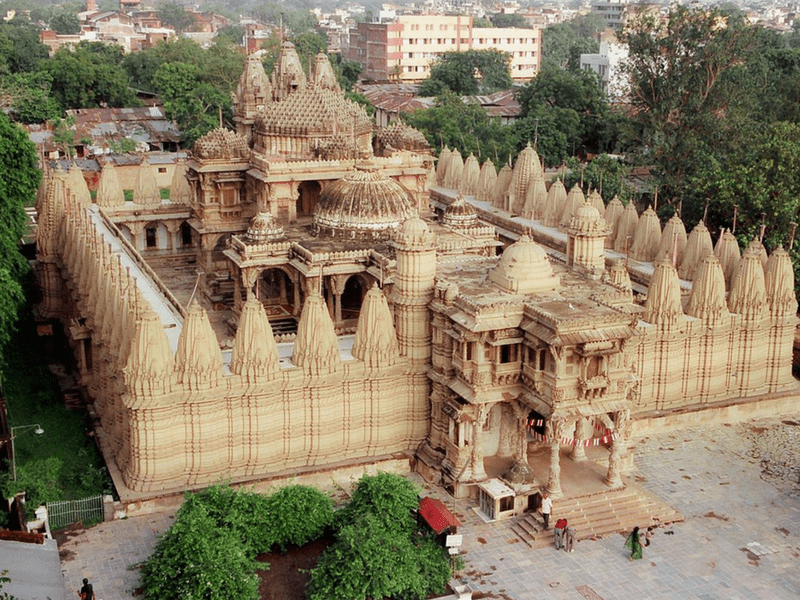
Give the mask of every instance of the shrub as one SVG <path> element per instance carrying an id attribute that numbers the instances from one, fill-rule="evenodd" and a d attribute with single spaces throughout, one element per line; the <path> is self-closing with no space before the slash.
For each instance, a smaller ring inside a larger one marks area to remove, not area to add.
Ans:
<path id="1" fill-rule="evenodd" d="M 281 547 L 281 551 L 285 552 L 288 545 L 292 544 L 301 546 L 322 536 L 326 528 L 332 524 L 334 516 L 333 507 L 333 500 L 327 495 L 313 487 L 301 485 L 292 485 L 280 489 L 269 497 L 269 503 L 271 507 L 270 512 L 274 542 Z"/>
<path id="2" fill-rule="evenodd" d="M 260 566 L 251 556 L 236 531 L 219 526 L 208 505 L 189 496 L 176 516 L 175 524 L 158 540 L 154 554 L 143 565 L 142 576 L 146 599 L 179 598 L 190 600 L 257 600 L 259 581 L 256 570 Z"/>
<path id="3" fill-rule="evenodd" d="M 336 518 L 337 528 L 341 528 L 365 514 L 372 514 L 382 521 L 387 529 L 397 529 L 407 532 L 413 531 L 415 527 L 415 514 L 418 507 L 419 497 L 419 489 L 402 476 L 385 472 L 381 472 L 373 476 L 365 476 L 358 482 L 348 505 L 337 513 Z"/>

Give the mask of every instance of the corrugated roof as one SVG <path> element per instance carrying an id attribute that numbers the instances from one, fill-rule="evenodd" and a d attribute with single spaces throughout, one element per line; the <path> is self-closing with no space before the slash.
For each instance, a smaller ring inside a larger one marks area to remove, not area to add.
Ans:
<path id="1" fill-rule="evenodd" d="M 437 535 L 440 534 L 450 527 L 459 527 L 461 524 L 440 500 L 430 497 L 426 497 L 421 500 L 419 504 L 419 513 L 426 522 Z"/>

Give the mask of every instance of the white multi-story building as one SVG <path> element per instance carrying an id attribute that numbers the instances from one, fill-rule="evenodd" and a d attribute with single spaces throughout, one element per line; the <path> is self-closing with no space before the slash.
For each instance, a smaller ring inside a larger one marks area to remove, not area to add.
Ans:
<path id="1" fill-rule="evenodd" d="M 629 53 L 628 46 L 624 44 L 605 42 L 601 42 L 598 54 L 580 54 L 580 68 L 587 71 L 593 71 L 601 77 L 604 88 L 610 101 L 615 102 L 624 100 L 629 90 L 628 82 L 621 68 L 622 64 L 627 58 Z"/>
<path id="2" fill-rule="evenodd" d="M 380 81 L 419 82 L 429 77 L 431 62 L 447 52 L 473 50 L 497 49 L 511 54 L 510 69 L 512 79 L 518 82 L 527 82 L 538 73 L 541 61 L 541 30 L 517 28 L 474 28 L 472 16 L 416 15 L 398 15 L 391 23 L 360 23 L 350 30 L 349 45 L 346 55 L 347 60 L 361 62 L 363 78 Z"/>

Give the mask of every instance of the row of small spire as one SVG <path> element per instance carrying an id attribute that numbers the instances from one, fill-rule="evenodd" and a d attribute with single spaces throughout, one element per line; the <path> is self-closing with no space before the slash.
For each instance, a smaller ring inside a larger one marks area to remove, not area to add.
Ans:
<path id="1" fill-rule="evenodd" d="M 141 292 L 134 277 L 123 267 L 119 256 L 98 229 L 85 196 L 74 192 L 68 173 L 58 171 L 52 177 L 42 198 L 41 252 L 46 259 L 58 259 L 67 271 L 82 313 L 88 316 L 94 342 L 106 348 L 116 364 L 124 367 L 124 373 L 136 396 L 168 393 L 173 385 L 183 385 L 196 390 L 218 386 L 223 376 L 223 361 L 220 347 L 206 312 L 195 299 L 189 308 L 173 354 L 161 320 Z M 264 306 L 252 295 L 244 304 L 232 351 L 230 370 L 254 385 L 276 378 L 279 366 L 278 350 Z M 337 370 L 340 360 L 340 350 L 333 323 L 324 300 L 316 290 L 304 302 L 291 361 L 310 376 Z M 366 363 L 367 368 L 389 367 L 399 359 L 399 351 L 388 303 L 382 291 L 376 285 L 365 295 L 352 349 L 353 357 Z"/>

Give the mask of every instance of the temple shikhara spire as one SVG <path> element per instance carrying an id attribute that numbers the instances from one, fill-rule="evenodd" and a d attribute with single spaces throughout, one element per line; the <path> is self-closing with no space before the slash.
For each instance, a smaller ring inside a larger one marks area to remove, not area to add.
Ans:
<path id="1" fill-rule="evenodd" d="M 106 156 L 99 179 L 52 165 L 38 196 L 37 275 L 41 288 L 40 316 L 62 322 L 99 422 L 96 432 L 123 501 L 137 502 L 211 484 L 223 478 L 241 483 L 374 465 L 411 469 L 462 498 L 507 488 L 522 511 L 541 491 L 561 495 L 564 446 L 586 477 L 598 477 L 583 461 L 588 445 L 603 446 L 601 486 L 621 487 L 638 420 L 731 407 L 757 415 L 766 398 L 785 398 L 798 392 L 790 371 L 797 306 L 790 253 L 759 235 L 740 253 L 741 231 L 710 232 L 704 223 L 684 223 L 677 214 L 662 224 L 655 209 L 576 183 L 577 174 L 546 171 L 531 139 L 509 155 L 483 161 L 476 149 L 445 147 L 437 157 L 420 132 L 400 122 L 377 128 L 362 106 L 347 100 L 324 53 L 302 65 L 292 42 L 284 40 L 273 72 L 267 73 L 258 57 L 248 57 L 233 97 L 235 132 L 220 126 L 200 137 L 175 163 L 147 155 L 133 161 Z"/>

